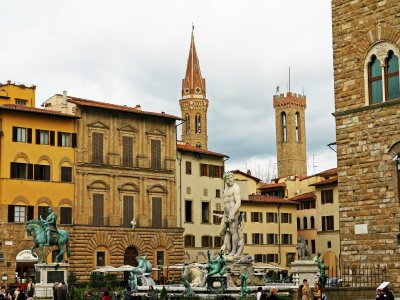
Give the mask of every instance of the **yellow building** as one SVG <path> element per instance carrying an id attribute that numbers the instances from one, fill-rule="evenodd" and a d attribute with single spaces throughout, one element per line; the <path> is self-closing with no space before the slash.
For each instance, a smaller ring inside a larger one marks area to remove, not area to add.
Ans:
<path id="1" fill-rule="evenodd" d="M 207 262 L 207 250 L 214 248 L 214 252 L 218 251 L 222 245 L 221 237 L 219 233 L 221 219 L 213 215 L 223 213 L 223 202 L 224 182 L 222 177 L 224 170 L 224 162 L 227 157 L 226 155 L 183 144 L 177 144 L 177 191 L 179 223 L 179 227 L 183 227 L 185 231 L 184 236 L 185 262 Z"/>
<path id="2" fill-rule="evenodd" d="M 51 206 L 57 214 L 60 228 L 69 228 L 72 223 L 72 212 L 74 205 L 74 147 L 76 147 L 76 137 L 74 124 L 77 118 L 73 116 L 31 107 L 12 104 L 0 105 L 0 128 L 1 132 L 0 141 L 0 238 L 0 273 L 8 276 L 7 282 L 15 282 L 15 273 L 22 281 L 34 276 L 33 267 L 34 258 L 23 255 L 25 250 L 30 249 L 33 244 L 32 238 L 26 235 L 24 224 L 27 220 L 41 216 L 46 218 L 48 206 Z M 25 98 L 25 88 L 20 88 L 22 94 L 9 94 L 10 99 L 20 99 Z M 55 248 L 47 249 L 48 261 L 56 254 Z M 10 91 L 19 91 L 14 86 Z M 34 96 L 30 99 L 34 102 Z"/>
<path id="3" fill-rule="evenodd" d="M 325 264 L 330 267 L 330 273 L 332 276 L 336 276 L 337 268 L 339 266 L 340 250 L 339 212 L 338 182 L 337 171 L 331 174 L 327 179 L 314 183 L 317 207 L 317 222 L 316 222 L 318 238 L 318 250 L 322 253 Z"/>
<path id="4" fill-rule="evenodd" d="M 244 231 L 245 243 L 244 253 L 251 255 L 254 259 L 255 265 L 262 265 L 266 263 L 273 263 L 283 268 L 289 268 L 291 262 L 295 260 L 297 251 L 296 249 L 297 233 L 295 220 L 297 203 L 286 199 L 262 195 L 256 195 L 257 184 L 261 181 L 250 174 L 236 170 L 232 171 L 236 182 L 241 189 L 241 211 L 244 213 L 245 219 Z"/>
<path id="5" fill-rule="evenodd" d="M 17 84 L 10 81 L 5 82 L 7 83 L 0 84 L 0 104 L 13 104 L 27 106 L 31 107 L 35 107 L 35 94 L 36 86 L 32 85 L 33 86 L 27 86 L 23 84 Z"/>

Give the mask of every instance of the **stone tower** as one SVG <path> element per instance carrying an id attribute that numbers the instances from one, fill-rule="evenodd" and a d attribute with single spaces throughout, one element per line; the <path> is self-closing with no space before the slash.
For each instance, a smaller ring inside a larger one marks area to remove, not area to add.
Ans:
<path id="1" fill-rule="evenodd" d="M 336 139 L 337 145 L 339 208 L 339 224 L 341 243 L 341 252 L 340 263 L 342 267 L 384 267 L 388 277 L 385 281 L 390 281 L 397 294 L 400 292 L 400 133 L 400 82 L 399 78 L 400 50 L 400 4 L 395 1 L 378 1 L 368 0 L 360 2 L 348 0 L 332 0 L 332 24 L 335 100 Z"/>
<path id="2" fill-rule="evenodd" d="M 276 137 L 277 153 L 278 177 L 284 177 L 295 174 L 300 175 L 307 175 L 306 145 L 305 122 L 306 96 L 289 92 L 286 94 L 274 95 L 273 102 L 276 118 Z"/>
<path id="3" fill-rule="evenodd" d="M 201 75 L 200 67 L 194 40 L 194 36 L 192 31 L 190 48 L 185 77 L 182 81 L 182 99 L 179 101 L 182 115 L 184 122 L 182 125 L 182 140 L 184 143 L 197 148 L 207 149 L 208 136 L 207 135 L 207 117 L 208 101 L 206 98 L 206 87 L 205 80 Z"/>

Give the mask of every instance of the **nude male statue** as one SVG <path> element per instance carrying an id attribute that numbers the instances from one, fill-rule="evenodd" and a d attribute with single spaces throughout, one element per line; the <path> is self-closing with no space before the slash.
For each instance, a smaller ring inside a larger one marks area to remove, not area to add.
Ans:
<path id="1" fill-rule="evenodd" d="M 240 189 L 238 185 L 234 182 L 234 178 L 233 173 L 229 172 L 224 174 L 224 178 L 226 185 L 224 192 L 224 212 L 223 217 L 221 222 L 220 235 L 224 239 L 224 243 L 221 249 L 223 252 L 227 251 L 229 254 L 229 256 L 233 256 L 237 253 L 238 247 L 239 237 L 238 230 L 241 200 Z"/>

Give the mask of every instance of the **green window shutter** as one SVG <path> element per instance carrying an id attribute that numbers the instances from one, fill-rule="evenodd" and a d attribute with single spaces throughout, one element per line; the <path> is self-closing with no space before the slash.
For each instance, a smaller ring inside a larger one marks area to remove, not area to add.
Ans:
<path id="1" fill-rule="evenodd" d="M 50 131 L 50 145 L 53 146 L 55 145 L 55 133 L 54 131 Z"/>
<path id="2" fill-rule="evenodd" d="M 40 131 L 41 130 L 37 129 L 35 131 L 35 140 L 36 144 L 40 144 Z"/>
<path id="3" fill-rule="evenodd" d="M 32 128 L 27 128 L 27 143 L 32 143 Z"/>
<path id="4" fill-rule="evenodd" d="M 12 134 L 12 141 L 16 142 L 17 140 L 17 132 L 18 128 L 17 127 L 13 127 Z"/>

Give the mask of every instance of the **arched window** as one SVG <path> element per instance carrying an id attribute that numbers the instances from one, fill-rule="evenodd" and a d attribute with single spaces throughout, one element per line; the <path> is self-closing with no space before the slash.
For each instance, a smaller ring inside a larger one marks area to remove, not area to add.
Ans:
<path id="1" fill-rule="evenodd" d="M 366 56 L 365 67 L 365 93 L 366 105 L 384 102 L 400 98 L 399 60 L 400 53 L 398 47 L 393 44 L 386 42 L 382 42 L 375 45 L 371 48 Z"/>
<path id="2" fill-rule="evenodd" d="M 310 221 L 310 228 L 314 229 L 315 227 L 315 220 L 313 216 L 311 216 Z"/>
<path id="3" fill-rule="evenodd" d="M 308 229 L 307 218 L 308 217 L 304 217 L 303 220 L 304 225 L 304 229 Z"/>
<path id="4" fill-rule="evenodd" d="M 201 133 L 201 118 L 199 114 L 197 115 L 196 116 L 196 133 Z"/>
<path id="5" fill-rule="evenodd" d="M 301 129 L 299 129 L 300 123 L 300 116 L 299 112 L 296 112 L 295 117 L 295 123 L 296 129 L 295 127 L 296 133 L 296 142 L 297 144 L 300 140 L 300 134 L 299 130 Z"/>
<path id="6" fill-rule="evenodd" d="M 196 144 L 196 148 L 201 148 L 201 144 L 199 142 L 197 143 Z"/>
<path id="7" fill-rule="evenodd" d="M 285 143 L 287 142 L 287 130 L 286 115 L 283 111 L 281 115 L 282 129 L 282 142 Z"/>
<path id="8" fill-rule="evenodd" d="M 382 72 L 380 64 L 380 62 L 374 54 L 369 65 L 369 81 L 370 99 L 370 103 L 378 103 L 383 101 L 382 79 Z"/>
<path id="9" fill-rule="evenodd" d="M 387 79 L 387 84 L 386 82 L 387 90 L 387 99 L 389 100 L 396 99 L 400 97 L 399 75 L 399 67 L 398 56 L 394 55 L 393 51 L 389 51 L 389 54 L 387 60 L 387 66 L 385 69 L 386 73 L 385 76 Z"/>
<path id="10" fill-rule="evenodd" d="M 297 217 L 297 230 L 300 230 L 300 226 L 301 228 L 300 223 L 300 219 L 301 218 Z"/>
<path id="11" fill-rule="evenodd" d="M 186 121 L 186 134 L 190 134 L 190 119 L 189 115 L 186 115 L 185 119 Z"/>

